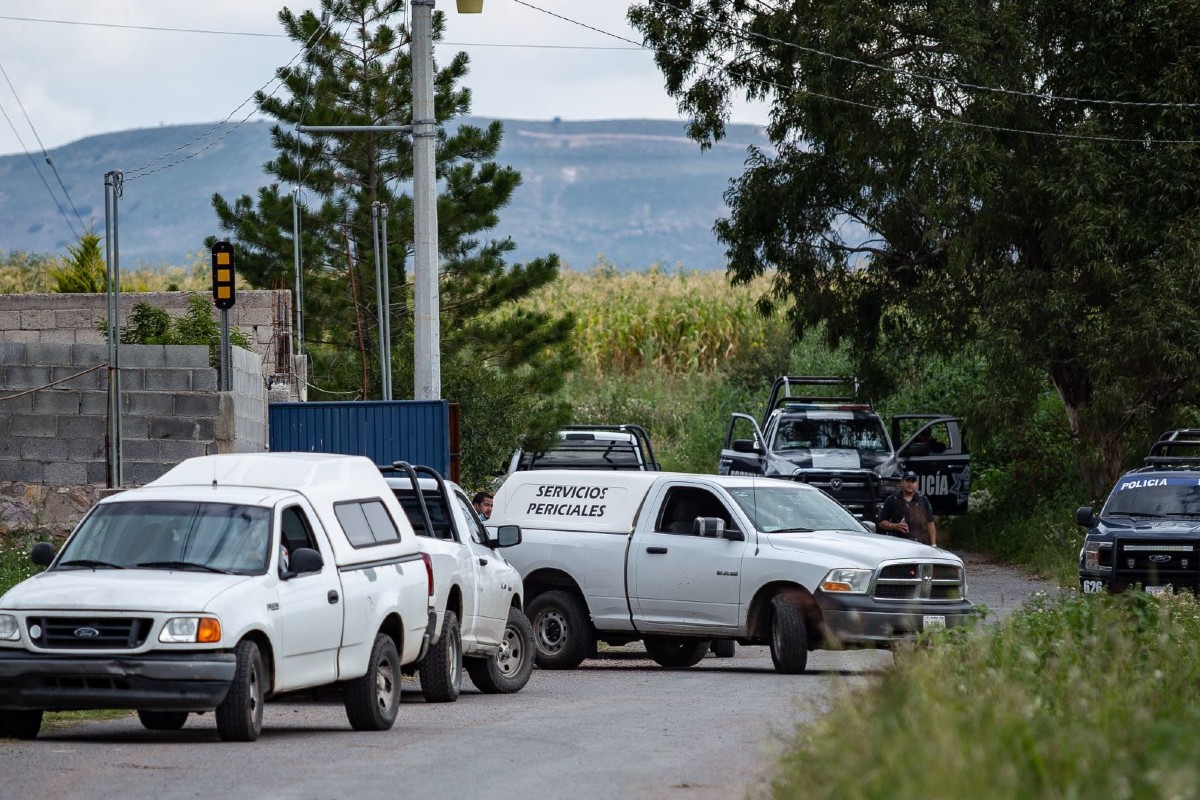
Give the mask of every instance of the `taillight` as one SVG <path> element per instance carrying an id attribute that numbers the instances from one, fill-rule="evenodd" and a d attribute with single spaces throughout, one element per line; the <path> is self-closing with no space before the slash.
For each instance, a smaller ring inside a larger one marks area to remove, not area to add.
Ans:
<path id="1" fill-rule="evenodd" d="M 426 569 L 427 577 L 427 595 L 431 602 L 434 595 L 434 577 L 431 556 L 427 553 L 421 553 L 422 558 Z"/>

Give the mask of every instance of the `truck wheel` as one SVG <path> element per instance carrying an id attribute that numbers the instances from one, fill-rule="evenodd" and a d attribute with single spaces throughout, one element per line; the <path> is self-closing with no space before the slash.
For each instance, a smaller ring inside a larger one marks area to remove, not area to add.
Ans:
<path id="1" fill-rule="evenodd" d="M 514 693 L 520 691 L 527 684 L 532 672 L 534 661 L 534 633 L 531 623 L 520 609 L 513 607 L 509 611 L 500 651 L 497 655 L 485 658 L 469 658 L 465 661 L 467 671 L 474 685 L 483 693 Z"/>
<path id="2" fill-rule="evenodd" d="M 463 662 L 460 625 L 455 612 L 447 609 L 444 616 L 442 632 L 437 644 L 429 649 L 418 668 L 422 693 L 427 702 L 453 702 L 458 698 L 461 689 Z"/>
<path id="3" fill-rule="evenodd" d="M 572 669 L 578 666 L 592 649 L 594 636 L 586 606 L 579 596 L 566 591 L 554 590 L 539 595 L 528 604 L 528 614 L 533 630 L 536 650 L 535 661 L 538 667 L 549 670 Z"/>
<path id="4" fill-rule="evenodd" d="M 807 666 L 808 651 L 807 633 L 802 606 L 794 594 L 779 594 L 772 598 L 771 639 L 770 650 L 776 671 L 783 674 L 801 674 Z"/>
<path id="5" fill-rule="evenodd" d="M 661 666 L 668 668 L 689 668 L 700 662 L 710 649 L 711 641 L 680 637 L 664 636 L 651 636 L 643 638 L 643 644 L 651 659 Z"/>
<path id="6" fill-rule="evenodd" d="M 266 672 L 257 643 L 247 639 L 239 642 L 235 650 L 237 666 L 231 686 L 225 698 L 215 711 L 218 733 L 222 740 L 247 742 L 256 740 L 261 732 L 265 694 Z"/>
<path id="7" fill-rule="evenodd" d="M 0 738 L 10 738 L 26 740 L 35 739 L 39 733 L 43 717 L 43 711 L 39 710 L 17 709 L 0 710 Z"/>
<path id="8" fill-rule="evenodd" d="M 736 644 L 735 640 L 729 639 L 717 639 L 712 642 L 712 651 L 717 658 L 730 658 L 734 657 L 736 650 Z"/>
<path id="9" fill-rule="evenodd" d="M 366 674 L 347 683 L 344 690 L 346 712 L 352 728 L 359 731 L 384 731 L 392 727 L 398 714 L 401 691 L 400 659 L 394 641 L 383 633 L 376 635 Z"/>
<path id="10" fill-rule="evenodd" d="M 137 710 L 137 716 L 145 729 L 159 731 L 175 731 L 183 728 L 188 718 L 188 712 L 144 710 Z"/>

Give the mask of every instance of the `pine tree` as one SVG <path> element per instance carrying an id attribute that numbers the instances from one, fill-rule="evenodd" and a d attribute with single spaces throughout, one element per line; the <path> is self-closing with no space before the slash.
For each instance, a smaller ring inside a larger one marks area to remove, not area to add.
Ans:
<path id="1" fill-rule="evenodd" d="M 298 125 L 404 125 L 412 123 L 412 78 L 409 30 L 403 25 L 405 0 L 321 0 L 322 18 L 310 10 L 298 16 L 285 7 L 278 16 L 287 34 L 303 48 L 296 60 L 278 70 L 283 96 L 259 92 L 255 98 L 261 111 L 279 122 L 271 128 L 276 157 L 264 167 L 278 181 L 232 203 L 215 194 L 212 201 L 222 229 L 230 233 L 238 249 L 239 277 L 258 288 L 290 288 L 294 281 L 292 185 L 301 187 L 304 349 L 309 356 L 313 399 L 379 398 L 372 204 L 379 201 L 389 210 L 388 249 L 394 397 L 412 396 L 412 295 L 405 268 L 413 237 L 413 200 L 403 190 L 413 176 L 411 137 L 407 133 L 299 134 Z M 462 403 L 463 425 L 477 439 L 484 433 L 493 450 L 509 449 L 528 431 L 541 432 L 560 423 L 566 409 L 555 398 L 574 359 L 570 346 L 573 319 L 517 310 L 515 302 L 557 278 L 559 263 L 556 254 L 517 265 L 504 261 L 516 246 L 508 237 L 486 238 L 520 183 L 519 173 L 495 162 L 504 130 L 497 120 L 483 127 L 463 124 L 450 134 L 440 123 L 470 112 L 470 91 L 457 85 L 468 73 L 468 57 L 461 52 L 435 74 L 435 106 L 438 124 L 437 157 L 441 332 L 443 384 L 458 394 L 445 396 Z M 501 466 L 492 456 L 484 463 L 465 451 L 463 483 L 476 486 Z M 444 17 L 434 13 L 434 41 L 443 37 Z"/>

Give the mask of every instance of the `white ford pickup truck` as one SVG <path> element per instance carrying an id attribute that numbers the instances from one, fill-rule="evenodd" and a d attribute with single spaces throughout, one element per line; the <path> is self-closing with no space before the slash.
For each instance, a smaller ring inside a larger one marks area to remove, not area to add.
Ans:
<path id="1" fill-rule="evenodd" d="M 296 690 L 339 684 L 351 726 L 357 730 L 387 730 L 393 725 L 399 708 L 402 669 L 423 657 L 436 620 L 428 602 L 433 593 L 431 564 L 419 553 L 415 533 L 375 464 L 363 457 L 302 453 L 267 453 L 207 456 L 187 460 L 148 485 L 104 498 L 89 511 L 56 555 L 50 544 L 35 545 L 32 557 L 47 569 L 0 596 L 0 736 L 35 738 L 45 710 L 134 708 L 146 729 L 179 730 L 191 713 L 215 712 L 217 730 L 222 740 L 253 741 L 260 735 L 265 699 Z"/>
<path id="2" fill-rule="evenodd" d="M 520 531 L 510 528 L 490 537 L 463 490 L 431 468 L 400 462 L 383 470 L 386 481 L 393 490 L 418 537 L 418 547 L 432 562 L 435 592 L 432 601 L 438 620 L 433 642 L 422 660 L 415 667 L 425 699 L 431 702 L 453 702 L 460 695 L 463 667 L 482 693 L 516 693 L 528 683 L 534 664 L 533 630 L 522 609 L 523 588 L 519 573 L 498 551 L 520 543 Z"/>
<path id="3" fill-rule="evenodd" d="M 669 473 L 550 470 L 513 473 L 497 491 L 488 527 L 521 526 L 523 541 L 507 555 L 521 572 L 535 638 L 537 664 L 546 669 L 572 669 L 591 653 L 597 640 L 616 645 L 641 640 L 651 658 L 664 667 L 689 667 L 701 661 L 713 639 L 769 645 L 777 672 L 803 673 L 811 650 L 822 648 L 890 648 L 934 627 L 963 625 L 977 616 L 967 597 L 964 567 L 959 557 L 934 547 L 868 532 L 856 518 L 817 488 L 778 479 Z"/>

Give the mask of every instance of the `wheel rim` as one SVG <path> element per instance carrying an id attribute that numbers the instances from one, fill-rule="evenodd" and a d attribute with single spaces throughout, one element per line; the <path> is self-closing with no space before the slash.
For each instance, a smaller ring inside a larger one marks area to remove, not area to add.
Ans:
<path id="1" fill-rule="evenodd" d="M 376 701 L 381 711 L 387 711 L 391 708 L 394 701 L 396 688 L 395 672 L 389 659 L 381 658 L 376 668 Z"/>
<path id="2" fill-rule="evenodd" d="M 256 725 L 262 714 L 262 704 L 263 692 L 261 682 L 261 675 L 259 663 L 255 662 L 252 666 L 249 676 L 249 696 L 248 709 L 250 713 L 250 718 Z"/>
<path id="3" fill-rule="evenodd" d="M 514 627 L 508 626 L 505 630 L 500 651 L 496 660 L 499 671 L 506 677 L 510 677 L 519 671 L 524 657 L 524 653 L 520 634 Z"/>
<path id="4" fill-rule="evenodd" d="M 461 683 L 462 667 L 462 651 L 461 638 L 454 636 L 449 643 L 450 656 L 447 660 L 447 676 L 451 685 L 457 688 Z"/>
<path id="5" fill-rule="evenodd" d="M 548 609 L 538 615 L 535 631 L 539 649 L 548 654 L 556 654 L 563 649 L 567 638 L 568 627 L 566 617 L 558 609 Z"/>

